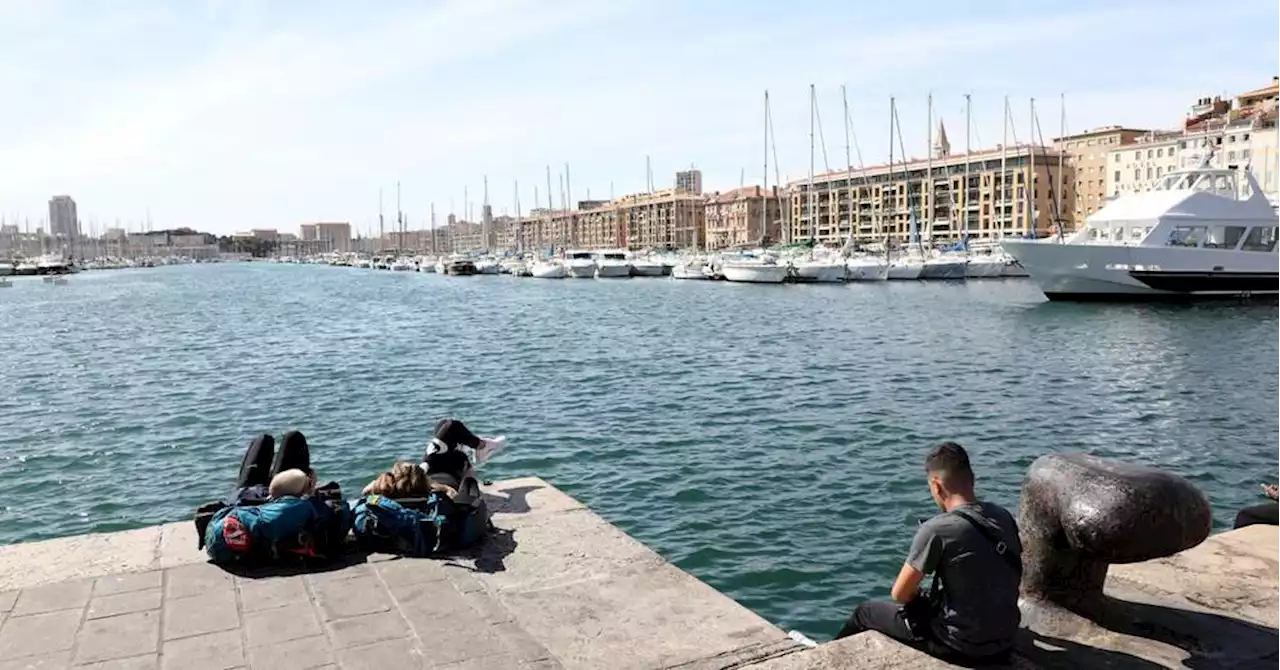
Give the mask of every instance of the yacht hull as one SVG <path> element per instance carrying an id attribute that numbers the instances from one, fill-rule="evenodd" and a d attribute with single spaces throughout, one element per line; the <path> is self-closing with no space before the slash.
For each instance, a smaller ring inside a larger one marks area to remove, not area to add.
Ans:
<path id="1" fill-rule="evenodd" d="M 967 264 L 964 258 L 940 258 L 926 261 L 923 266 L 920 277 L 924 279 L 939 280 L 962 280 L 966 278 L 966 270 Z"/>
<path id="2" fill-rule="evenodd" d="M 851 281 L 882 281 L 887 279 L 888 269 L 887 264 L 862 261 L 851 261 L 847 264 L 848 278 Z"/>
<path id="3" fill-rule="evenodd" d="M 596 266 L 593 261 L 587 261 L 585 262 L 570 262 L 567 269 L 567 276 L 571 278 L 595 278 Z"/>
<path id="4" fill-rule="evenodd" d="M 1278 257 L 1275 253 L 1188 248 L 1070 244 L 1046 244 L 1020 241 L 1006 244 L 1006 251 L 1016 258 L 1050 300 L 1100 301 L 1151 300 L 1174 300 L 1192 298 L 1240 298 L 1256 296 L 1275 296 L 1279 290 Z"/>
<path id="5" fill-rule="evenodd" d="M 818 263 L 810 264 L 803 263 L 795 265 L 793 279 L 798 282 L 805 283 L 839 283 L 845 281 L 846 269 L 845 264 L 832 264 Z"/>
<path id="6" fill-rule="evenodd" d="M 965 274 L 966 278 L 996 278 L 1001 277 L 1006 263 L 1002 259 L 977 257 L 979 258 L 970 258 L 965 267 Z"/>
<path id="7" fill-rule="evenodd" d="M 667 273 L 664 265 L 660 263 L 648 263 L 640 262 L 631 265 L 631 272 L 633 276 L 642 277 L 660 277 Z"/>
<path id="8" fill-rule="evenodd" d="M 696 264 L 682 264 L 674 266 L 671 271 L 671 275 L 674 279 L 687 280 L 706 280 L 710 279 L 709 273 L 705 270 L 705 265 L 700 263 Z"/>
<path id="9" fill-rule="evenodd" d="M 916 263 L 891 263 L 887 269 L 887 280 L 916 280 L 921 278 L 921 274 L 923 270 L 923 265 Z"/>
<path id="10" fill-rule="evenodd" d="M 563 279 L 566 275 L 566 270 L 563 264 L 557 263 L 535 263 L 531 269 L 531 275 L 533 278 L 552 279 Z"/>
<path id="11" fill-rule="evenodd" d="M 788 277 L 788 266 L 777 265 L 724 263 L 721 268 L 721 272 L 726 280 L 731 282 L 780 284 Z"/>
<path id="12" fill-rule="evenodd" d="M 624 263 L 615 263 L 607 262 L 597 263 L 595 276 L 598 278 L 630 278 L 632 268 L 630 264 Z"/>

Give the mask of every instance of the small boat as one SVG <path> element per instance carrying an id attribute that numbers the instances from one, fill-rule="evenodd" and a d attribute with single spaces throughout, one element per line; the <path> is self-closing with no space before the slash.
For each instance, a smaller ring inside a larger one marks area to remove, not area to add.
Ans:
<path id="1" fill-rule="evenodd" d="M 712 278 L 713 272 L 706 261 L 701 258 L 693 258 L 684 260 L 674 265 L 671 270 L 672 279 L 691 280 L 707 280 Z"/>
<path id="2" fill-rule="evenodd" d="M 924 260 L 916 256 L 904 256 L 894 259 L 890 262 L 887 271 L 886 278 L 890 280 L 915 280 L 920 279 L 924 269 Z"/>
<path id="3" fill-rule="evenodd" d="M 789 266 L 778 264 L 776 257 L 769 255 L 759 257 L 747 256 L 737 259 L 723 261 L 720 266 L 720 271 L 726 280 L 732 282 L 781 284 L 786 280 L 790 270 Z"/>
<path id="4" fill-rule="evenodd" d="M 625 251 L 616 250 L 598 252 L 595 254 L 596 270 L 595 277 L 600 278 L 629 278 L 632 273 L 632 267 Z"/>
<path id="5" fill-rule="evenodd" d="M 14 265 L 10 263 L 6 262 L 0 262 L 0 277 L 14 274 L 16 269 Z"/>
<path id="6" fill-rule="evenodd" d="M 566 277 L 567 271 L 564 264 L 555 260 L 537 260 L 530 267 L 530 276 L 534 278 L 551 279 L 562 279 Z"/>
<path id="7" fill-rule="evenodd" d="M 501 274 L 501 266 L 499 262 L 491 258 L 482 258 L 474 262 L 475 270 L 475 274 L 486 275 L 496 275 Z"/>
<path id="8" fill-rule="evenodd" d="M 848 281 L 883 281 L 887 279 L 889 265 L 881 258 L 873 256 L 853 256 L 848 259 L 846 263 Z"/>
<path id="9" fill-rule="evenodd" d="M 631 275 L 638 277 L 659 277 L 669 273 L 664 263 L 657 259 L 646 257 L 634 256 L 630 259 Z"/>
<path id="10" fill-rule="evenodd" d="M 964 256 L 953 254 L 944 253 L 925 260 L 923 266 L 920 278 L 924 279 L 945 280 L 962 280 L 966 278 L 967 260 Z"/>
<path id="11" fill-rule="evenodd" d="M 410 259 L 406 258 L 397 258 L 390 266 L 391 271 L 412 271 L 416 270 L 416 267 Z"/>
<path id="12" fill-rule="evenodd" d="M 806 283 L 839 283 L 845 281 L 847 270 L 845 263 L 834 260 L 809 259 L 791 262 L 792 272 L 792 279 L 797 282 Z"/>

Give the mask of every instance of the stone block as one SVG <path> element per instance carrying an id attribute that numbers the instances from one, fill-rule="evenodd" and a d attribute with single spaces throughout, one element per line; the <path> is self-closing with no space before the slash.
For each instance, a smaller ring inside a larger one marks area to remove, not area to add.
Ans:
<path id="1" fill-rule="evenodd" d="M 0 670 L 68 670 L 71 666 L 71 651 L 61 651 L 51 654 L 32 656 L 10 660 L 0 660 Z"/>
<path id="2" fill-rule="evenodd" d="M 160 533 L 158 555 L 160 568 L 168 568 L 181 565 L 205 563 L 209 558 L 202 550 L 198 549 L 198 540 L 193 523 L 189 522 L 167 524 L 159 527 Z"/>
<path id="3" fill-rule="evenodd" d="M 354 647 L 338 651 L 337 654 L 339 663 L 343 670 L 389 670 L 393 668 L 407 670 L 428 667 L 422 654 L 410 639 L 399 639 L 379 642 L 359 647 Z"/>
<path id="4" fill-rule="evenodd" d="M 509 655 L 511 650 L 504 644 L 495 627 L 485 625 L 477 620 L 455 619 L 438 619 L 434 625 L 421 622 L 412 622 L 419 636 L 419 648 L 428 665 L 433 666 L 441 666 L 466 660 Z"/>
<path id="5" fill-rule="evenodd" d="M 519 517 L 531 515 L 543 515 L 585 508 L 580 502 L 555 488 L 540 478 L 528 477 L 501 481 L 484 489 L 486 502 L 492 514 L 499 519 L 511 520 L 519 524 Z"/>
<path id="6" fill-rule="evenodd" d="M 238 578 L 241 607 L 244 612 L 263 610 L 309 602 L 310 598 L 303 576 L 290 576 L 253 579 Z"/>
<path id="7" fill-rule="evenodd" d="M 81 664 L 97 661 L 112 660 L 156 652 L 160 611 L 146 611 L 87 621 L 78 635 L 76 662 Z"/>
<path id="8" fill-rule="evenodd" d="M 0 627 L 0 659 L 13 659 L 26 656 L 32 656 L 73 649 L 82 612 L 78 610 L 61 610 L 58 611 L 22 617 L 9 616 Z"/>
<path id="9" fill-rule="evenodd" d="M 394 560 L 383 561 L 376 564 L 376 570 L 388 587 L 394 592 L 397 587 L 447 579 L 447 571 L 455 568 L 449 568 L 446 562 L 430 559 L 398 558 Z"/>
<path id="10" fill-rule="evenodd" d="M 249 667 L 253 670 L 307 670 L 329 666 L 334 663 L 334 655 L 330 648 L 328 640 L 322 636 L 303 638 L 261 647 L 250 647 L 247 651 L 249 658 Z"/>
<path id="11" fill-rule="evenodd" d="M 1151 467 L 1103 459 L 1085 454 L 1048 454 L 1037 459 L 1028 470 L 1022 489 L 1018 520 L 1023 547 L 1022 592 L 1033 600 L 1046 600 L 1082 613 L 1098 613 L 1109 564 L 1132 563 L 1168 556 L 1197 545 L 1209 535 L 1212 522 L 1209 505 L 1203 494 L 1184 478 Z"/>
<path id="12" fill-rule="evenodd" d="M 107 661 L 76 667 L 75 670 L 158 670 L 160 663 L 159 656 L 154 653 L 145 655 Z"/>
<path id="13" fill-rule="evenodd" d="M 347 619 L 332 621 L 326 624 L 335 648 L 342 648 L 358 646 L 389 639 L 408 637 L 411 633 L 409 627 L 398 610 L 369 614 Z"/>
<path id="14" fill-rule="evenodd" d="M 205 594 L 182 598 L 166 598 L 164 604 L 164 640 L 170 640 L 239 628 L 240 622 L 234 591 L 224 590 L 215 590 Z"/>
<path id="15" fill-rule="evenodd" d="M 234 583 L 231 575 L 216 566 L 207 563 L 186 565 L 165 570 L 167 581 L 165 591 L 165 599 L 175 599 L 234 590 Z"/>
<path id="16" fill-rule="evenodd" d="M 868 632 L 857 635 L 744 666 L 744 670 L 835 670 L 847 668 L 875 668 L 879 670 L 944 670 L 955 667 L 895 641 L 877 632 Z M 718 665 L 707 665 L 707 667 L 723 667 Z"/>
<path id="17" fill-rule="evenodd" d="M 82 580 L 78 580 L 25 589 L 22 590 L 13 608 L 11 615 L 15 617 L 68 609 L 83 609 L 88 602 L 93 582 Z"/>
<path id="18" fill-rule="evenodd" d="M 552 656 L 549 650 L 536 640 L 526 631 L 515 622 L 507 622 L 494 625 L 490 627 L 499 639 L 502 646 L 511 657 L 520 664 L 548 658 Z"/>
<path id="19" fill-rule="evenodd" d="M 330 579 L 316 582 L 312 584 L 320 611 L 324 620 L 329 621 L 391 610 L 392 602 L 380 579 L 370 574 L 346 579 Z"/>
<path id="20" fill-rule="evenodd" d="M 96 596 L 90 600 L 87 616 L 88 620 L 136 612 L 159 609 L 161 607 L 162 593 L 160 587 L 147 590 L 139 591 L 130 591 L 102 596 Z"/>
<path id="21" fill-rule="evenodd" d="M 240 630 L 232 630 L 164 642 L 162 657 L 163 661 L 162 666 L 163 670 L 228 670 L 242 666 L 245 662 Z"/>
<path id="22" fill-rule="evenodd" d="M 297 639 L 320 635 L 322 632 L 315 613 L 308 603 L 292 607 L 258 611 L 244 614 L 244 627 L 246 643 L 250 647 L 273 645 Z"/>
<path id="23" fill-rule="evenodd" d="M 161 588 L 163 573 L 157 570 L 139 573 L 108 575 L 97 579 L 94 584 L 93 593 L 95 597 L 121 593 Z"/>
<path id="24" fill-rule="evenodd" d="M 19 594 L 17 590 L 0 592 L 0 613 L 5 613 L 11 611 Z"/>

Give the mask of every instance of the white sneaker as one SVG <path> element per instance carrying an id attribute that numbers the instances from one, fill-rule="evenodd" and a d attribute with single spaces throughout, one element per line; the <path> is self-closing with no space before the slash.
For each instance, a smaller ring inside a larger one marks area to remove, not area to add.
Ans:
<path id="1" fill-rule="evenodd" d="M 506 436 L 498 436 L 496 437 L 481 437 L 481 446 L 475 450 L 475 462 L 477 465 L 484 462 L 501 451 L 506 445 Z"/>

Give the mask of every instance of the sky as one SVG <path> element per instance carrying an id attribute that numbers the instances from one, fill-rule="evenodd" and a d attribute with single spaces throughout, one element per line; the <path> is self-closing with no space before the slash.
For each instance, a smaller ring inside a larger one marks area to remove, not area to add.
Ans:
<path id="1" fill-rule="evenodd" d="M 397 181 L 410 229 L 428 227 L 432 205 L 442 226 L 447 212 L 479 214 L 486 179 L 494 213 L 516 212 L 517 184 L 521 211 L 547 203 L 548 165 L 557 207 L 565 172 L 572 201 L 644 191 L 650 165 L 656 189 L 672 185 L 675 171 L 696 165 L 708 191 L 761 183 L 767 149 L 770 181 L 805 178 L 810 168 L 810 85 L 821 124 L 814 161 L 817 170 L 844 168 L 847 125 L 852 165 L 884 162 L 890 147 L 890 96 L 895 99 L 907 154 L 926 154 L 930 114 L 944 123 L 954 151 L 982 147 L 1002 142 L 1004 98 L 1010 99 L 1010 140 L 1028 141 L 1033 97 L 1043 140 L 1097 126 L 1176 127 L 1197 97 L 1235 94 L 1267 85 L 1280 70 L 1276 2 L 1207 4 L 1180 0 L 918 2 L 907 4 L 816 0 L 794 3 L 735 0 L 410 0 L 279 2 L 244 0 L 0 0 L 0 214 L 6 222 L 41 226 L 52 194 L 74 197 L 85 232 L 119 225 L 133 230 L 187 227 L 222 234 L 259 227 L 296 232 L 301 222 L 347 220 L 363 233 L 377 232 L 380 190 L 387 221 L 395 221 Z M 774 134 L 766 144 L 764 94 L 768 90 Z"/>

